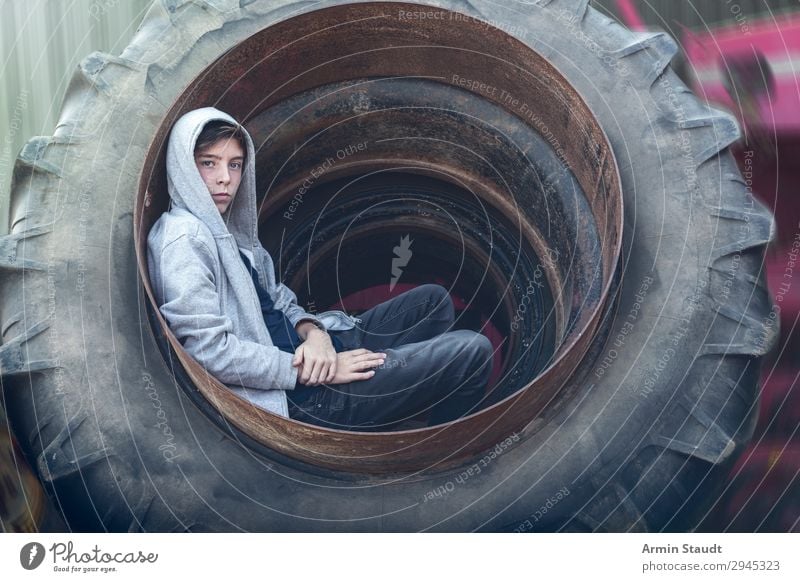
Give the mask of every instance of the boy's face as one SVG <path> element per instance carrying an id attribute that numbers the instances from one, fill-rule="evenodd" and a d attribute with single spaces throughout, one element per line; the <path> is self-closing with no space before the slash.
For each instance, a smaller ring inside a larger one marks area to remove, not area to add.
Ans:
<path id="1" fill-rule="evenodd" d="M 244 156 L 244 152 L 237 139 L 221 139 L 208 146 L 195 150 L 195 161 L 199 172 L 210 193 L 217 208 L 221 214 L 225 212 L 235 197 L 241 181 Z"/>

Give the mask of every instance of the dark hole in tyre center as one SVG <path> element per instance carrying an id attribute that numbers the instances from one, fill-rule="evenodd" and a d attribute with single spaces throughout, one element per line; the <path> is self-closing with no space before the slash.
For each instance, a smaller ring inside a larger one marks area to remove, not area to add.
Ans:
<path id="1" fill-rule="evenodd" d="M 318 310 L 339 308 L 358 313 L 412 285 L 436 282 L 449 290 L 456 303 L 457 319 L 454 329 L 469 328 L 489 336 L 497 350 L 489 405 L 521 388 L 549 364 L 565 329 L 573 325 L 580 310 L 562 304 L 576 285 L 583 296 L 600 294 L 599 259 L 595 254 L 592 275 L 575 282 L 574 254 L 600 248 L 596 226 L 590 223 L 579 233 L 579 215 L 591 212 L 579 184 L 540 135 L 497 106 L 462 89 L 420 79 L 364 79 L 321 87 L 292 97 L 254 118 L 248 126 L 259 143 L 259 192 L 265 192 L 261 225 L 262 241 L 279 263 L 278 269 L 303 304 Z M 504 209 L 493 206 L 492 189 L 500 189 L 513 203 Z M 478 173 L 491 183 L 476 185 L 466 172 Z M 554 280 L 562 281 L 556 294 L 550 286 Z M 576 247 L 579 234 L 586 242 Z M 392 280 L 401 288 L 392 290 Z"/>
<path id="2" fill-rule="evenodd" d="M 210 66 L 183 95 L 162 124 L 148 158 L 138 204 L 149 194 L 149 205 L 139 204 L 142 220 L 137 235 L 140 266 L 146 232 L 166 205 L 162 148 L 172 122 L 191 108 L 212 104 L 244 121 L 256 144 L 261 240 L 274 257 L 281 279 L 318 312 L 332 307 L 357 312 L 412 285 L 436 281 L 449 289 L 457 304 L 458 324 L 486 333 L 497 347 L 493 388 L 485 410 L 447 426 L 407 430 L 413 423 L 380 434 L 333 431 L 266 414 L 232 396 L 189 359 L 156 313 L 162 331 L 200 393 L 229 421 L 270 452 L 328 469 L 372 473 L 416 471 L 456 464 L 527 428 L 558 401 L 558 394 L 585 353 L 594 336 L 618 258 L 621 235 L 621 200 L 613 155 L 600 128 L 576 93 L 541 57 L 499 31 L 476 30 L 453 39 L 453 32 L 399 20 L 381 4 L 360 4 L 357 13 L 372 12 L 385 20 L 367 26 L 352 18 L 353 6 L 327 9 L 294 18 L 252 36 Z M 389 293 L 395 250 L 405 236 L 412 240 L 410 257 Z M 468 90 L 450 79 L 460 70 L 497 87 L 493 92 Z M 279 59 L 290 44 L 304 56 L 303 63 Z M 499 98 L 502 92 L 518 96 L 514 105 Z M 480 59 L 475 58 L 475 40 L 482 36 Z M 278 88 L 265 96 L 263 86 Z M 351 39 L 344 47 L 338 34 Z"/>

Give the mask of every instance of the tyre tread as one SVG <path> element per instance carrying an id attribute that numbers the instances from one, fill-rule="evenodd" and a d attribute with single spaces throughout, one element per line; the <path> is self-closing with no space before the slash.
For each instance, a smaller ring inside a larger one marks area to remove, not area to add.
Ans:
<path id="1" fill-rule="evenodd" d="M 0 375 L 7 377 L 19 376 L 56 368 L 58 364 L 57 359 L 38 359 L 34 360 L 29 358 L 31 351 L 26 345 L 24 350 L 23 345 L 49 328 L 50 324 L 45 320 L 34 325 L 27 329 L 21 334 L 14 337 L 0 346 Z"/>
<path id="2" fill-rule="evenodd" d="M 79 413 L 72 417 L 39 455 L 37 459 L 38 473 L 41 479 L 51 484 L 57 481 L 67 478 L 84 470 L 92 464 L 106 460 L 110 453 L 109 449 L 102 448 L 79 454 L 75 454 L 76 444 L 84 441 L 76 437 L 76 433 L 89 417 L 86 413 Z M 71 443 L 69 447 L 63 447 L 67 442 Z M 66 452 L 70 450 L 73 454 Z"/>
<path id="3" fill-rule="evenodd" d="M 662 74 L 667 70 L 678 49 L 677 43 L 668 35 L 664 33 L 634 33 L 629 31 L 630 43 L 624 45 L 613 53 L 617 59 L 625 59 L 643 71 L 640 76 L 645 87 L 651 88 Z"/>
<path id="4" fill-rule="evenodd" d="M 0 271 L 14 271 L 18 272 L 27 271 L 45 271 L 46 265 L 40 261 L 27 258 L 28 252 L 25 259 L 18 258 L 18 248 L 20 241 L 50 233 L 53 228 L 49 225 L 41 225 L 32 227 L 7 235 L 0 237 Z"/>
<path id="5" fill-rule="evenodd" d="M 548 8 L 557 8 L 572 13 L 571 20 L 573 23 L 582 22 L 588 13 L 590 0 L 538 0 L 538 5 Z"/>

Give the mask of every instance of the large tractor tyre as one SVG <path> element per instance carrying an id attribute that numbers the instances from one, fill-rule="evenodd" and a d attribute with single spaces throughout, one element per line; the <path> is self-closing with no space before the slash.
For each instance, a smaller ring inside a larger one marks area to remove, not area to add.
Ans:
<path id="1" fill-rule="evenodd" d="M 668 66 L 677 49 L 668 35 L 630 32 L 579 0 L 497 3 L 486 0 L 433 0 L 417 5 L 388 2 L 289 2 L 274 0 L 159 0 L 152 5 L 130 46 L 119 56 L 94 53 L 81 63 L 69 87 L 54 136 L 32 138 L 18 156 L 12 188 L 9 236 L 2 238 L 1 366 L 5 407 L 20 445 L 72 530 L 191 531 L 679 531 L 694 528 L 718 493 L 727 471 L 753 432 L 760 360 L 776 338 L 776 322 L 762 272 L 763 251 L 773 232 L 772 216 L 754 200 L 727 148 L 739 137 L 736 121 L 694 97 Z M 183 111 L 212 104 L 243 120 L 261 147 L 258 164 L 262 236 L 286 282 L 320 307 L 334 306 L 337 269 L 349 269 L 346 250 L 331 255 L 348 230 L 315 231 L 371 213 L 351 250 L 378 264 L 370 252 L 385 231 L 412 232 L 420 270 L 408 263 L 407 282 L 425 282 L 465 257 L 460 294 L 493 324 L 501 369 L 491 406 L 449 426 L 359 433 L 324 429 L 259 412 L 232 396 L 187 357 L 154 308 L 142 250 L 148 229 L 167 204 L 163 160 L 168 127 Z M 336 220 L 315 221 L 336 205 L 340 191 L 347 193 Z M 453 254 L 449 230 L 465 241 Z M 457 221 L 449 229 L 439 215 Z"/>

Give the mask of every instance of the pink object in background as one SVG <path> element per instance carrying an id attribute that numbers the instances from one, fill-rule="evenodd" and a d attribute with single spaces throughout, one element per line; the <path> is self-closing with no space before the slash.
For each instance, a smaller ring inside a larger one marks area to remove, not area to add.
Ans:
<path id="1" fill-rule="evenodd" d="M 646 27 L 637 9 L 633 0 L 616 0 L 617 9 L 624 24 L 633 31 L 642 31 L 646 29 Z"/>
<path id="2" fill-rule="evenodd" d="M 750 127 L 766 130 L 770 133 L 800 133 L 800 18 L 796 13 L 785 16 L 757 21 L 744 21 L 684 37 L 684 49 L 695 79 L 693 90 L 699 95 L 728 108 Z M 743 70 L 752 74 L 739 79 L 731 92 L 731 77 Z M 751 70 L 746 71 L 748 63 Z"/>

